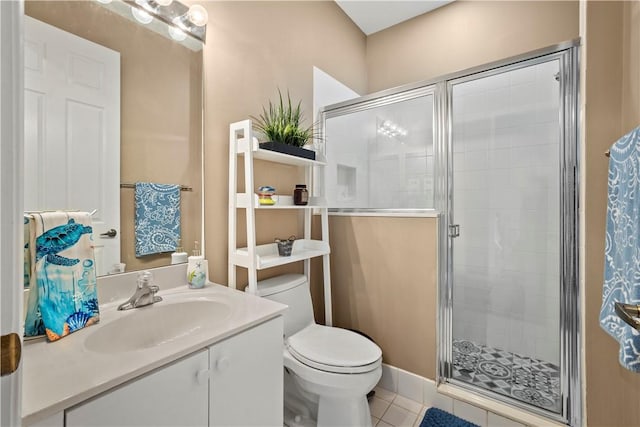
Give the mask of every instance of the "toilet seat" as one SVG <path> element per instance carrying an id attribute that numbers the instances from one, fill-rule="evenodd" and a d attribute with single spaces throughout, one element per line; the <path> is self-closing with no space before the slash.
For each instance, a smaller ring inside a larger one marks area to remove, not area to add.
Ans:
<path id="1" fill-rule="evenodd" d="M 382 353 L 380 349 L 375 343 L 356 333 L 345 329 L 312 324 L 288 338 L 286 342 L 286 346 L 292 356 L 300 362 L 315 369 L 333 373 L 342 373 L 353 374 L 369 372 L 380 366 Z"/>

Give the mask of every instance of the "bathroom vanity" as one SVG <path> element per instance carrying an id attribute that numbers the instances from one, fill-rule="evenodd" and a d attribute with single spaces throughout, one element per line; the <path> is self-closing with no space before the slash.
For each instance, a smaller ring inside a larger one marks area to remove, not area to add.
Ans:
<path id="1" fill-rule="evenodd" d="M 23 426 L 155 425 L 208 426 L 253 425 L 283 425 L 282 380 L 283 312 L 286 306 L 211 283 L 203 289 L 191 290 L 185 286 L 161 291 L 162 301 L 149 306 L 125 311 L 117 311 L 118 300 L 101 306 L 101 321 L 52 344 L 42 341 L 27 343 L 24 349 L 23 394 Z"/>

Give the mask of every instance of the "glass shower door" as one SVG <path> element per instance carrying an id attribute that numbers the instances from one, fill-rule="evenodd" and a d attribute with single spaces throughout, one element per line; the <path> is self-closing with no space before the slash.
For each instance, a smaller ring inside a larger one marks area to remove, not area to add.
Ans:
<path id="1" fill-rule="evenodd" d="M 561 269 L 561 145 L 562 113 L 560 73 L 560 59 L 539 60 L 471 76 L 450 82 L 451 136 L 449 229 L 451 250 L 449 269 L 452 282 L 452 350 L 451 377 L 455 380 L 555 413 L 562 413 L 560 357 Z"/>

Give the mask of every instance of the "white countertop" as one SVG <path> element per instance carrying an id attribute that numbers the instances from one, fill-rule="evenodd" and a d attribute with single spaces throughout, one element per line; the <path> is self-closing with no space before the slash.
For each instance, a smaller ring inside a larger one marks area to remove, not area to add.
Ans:
<path id="1" fill-rule="evenodd" d="M 186 298 L 202 298 L 224 302 L 231 307 L 231 313 L 228 317 L 175 340 L 150 348 L 113 354 L 92 351 L 86 347 L 85 340 L 98 328 L 125 316 L 133 314 L 136 310 L 153 309 L 153 306 L 125 311 L 116 311 L 119 300 L 100 307 L 100 322 L 76 332 L 56 342 L 34 341 L 25 343 L 23 350 L 23 391 L 22 410 L 23 424 L 28 425 L 50 416 L 116 386 L 265 321 L 282 314 L 287 306 L 215 284 L 210 284 L 203 289 L 193 290 L 184 286 L 162 291 L 158 294 L 165 299 L 155 305 L 168 304 Z M 186 311 L 185 316 L 191 315 Z"/>

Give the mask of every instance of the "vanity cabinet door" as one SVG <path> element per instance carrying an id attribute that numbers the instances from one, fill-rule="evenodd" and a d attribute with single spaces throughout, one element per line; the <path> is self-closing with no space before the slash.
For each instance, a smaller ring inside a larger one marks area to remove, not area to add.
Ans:
<path id="1" fill-rule="evenodd" d="M 126 384 L 66 411 L 66 427 L 107 426 L 206 426 L 208 422 L 208 382 L 206 378 L 209 363 L 208 350 L 203 350 L 150 374 Z"/>
<path id="2" fill-rule="evenodd" d="M 211 376 L 210 381 L 210 426 L 283 426 L 283 327 L 282 316 L 278 317 L 216 344 L 210 347 Z"/>

